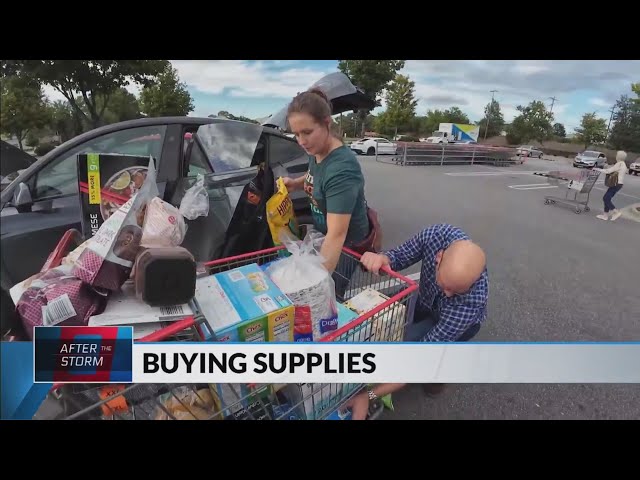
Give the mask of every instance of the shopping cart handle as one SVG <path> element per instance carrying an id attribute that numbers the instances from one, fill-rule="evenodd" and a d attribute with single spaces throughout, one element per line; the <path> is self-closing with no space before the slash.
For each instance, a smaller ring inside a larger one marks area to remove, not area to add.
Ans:
<path id="1" fill-rule="evenodd" d="M 143 342 L 154 342 L 161 341 L 165 339 L 181 332 L 186 329 L 195 325 L 197 321 L 192 317 L 188 317 L 184 319 L 177 321 L 173 323 L 169 326 L 158 331 L 150 334 L 139 339 L 138 341 Z"/>

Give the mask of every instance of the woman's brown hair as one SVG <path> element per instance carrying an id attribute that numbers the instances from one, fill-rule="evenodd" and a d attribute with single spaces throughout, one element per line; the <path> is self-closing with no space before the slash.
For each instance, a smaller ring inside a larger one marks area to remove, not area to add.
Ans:
<path id="1" fill-rule="evenodd" d="M 310 115 L 317 123 L 322 124 L 327 117 L 331 117 L 332 111 L 331 103 L 323 91 L 317 88 L 314 88 L 298 94 L 289 104 L 287 112 L 287 116 L 293 113 L 305 113 Z"/>

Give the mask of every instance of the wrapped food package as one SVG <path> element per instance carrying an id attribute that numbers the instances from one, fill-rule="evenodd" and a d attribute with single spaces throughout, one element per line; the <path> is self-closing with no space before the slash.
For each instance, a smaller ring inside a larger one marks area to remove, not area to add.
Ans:
<path id="1" fill-rule="evenodd" d="M 219 419 L 219 415 L 215 414 L 220 411 L 220 405 L 208 388 L 203 388 L 196 390 L 185 386 L 181 387 L 177 387 L 174 392 L 167 393 L 159 398 L 162 408 L 158 407 L 155 420 L 168 420 L 172 419 L 183 420 L 196 420 Z"/>
<path id="2" fill-rule="evenodd" d="M 143 224 L 141 244 L 144 247 L 176 247 L 180 245 L 184 239 L 186 232 L 186 225 L 183 216 L 177 208 L 157 197 L 153 197 L 147 206 Z"/>
<path id="3" fill-rule="evenodd" d="M 105 308 L 107 301 L 107 293 L 99 291 L 86 284 L 71 274 L 72 266 L 63 265 L 44 272 L 39 273 L 12 288 L 10 293 L 16 305 L 16 309 L 29 339 L 33 339 L 33 330 L 35 326 L 86 326 L 91 316 L 101 313 Z"/>
<path id="4" fill-rule="evenodd" d="M 104 222 L 95 235 L 91 238 L 74 265 L 72 273 L 77 277 L 89 285 L 115 291 L 119 290 L 123 283 L 129 278 L 135 259 L 141 247 L 145 210 L 149 201 L 158 195 L 156 180 L 156 173 L 152 159 L 150 159 L 148 172 L 144 183 L 138 192 Z"/>
<path id="5" fill-rule="evenodd" d="M 302 242 L 292 240 L 281 237 L 291 256 L 275 262 L 266 269 L 268 275 L 278 287 L 294 304 L 296 308 L 296 313 L 294 323 L 294 341 L 317 341 L 328 333 L 338 328 L 338 311 L 335 293 L 335 285 L 331 275 L 323 265 L 324 260 L 319 254 L 314 245 L 324 238 L 318 231 L 310 230 Z M 309 332 L 309 321 L 312 325 Z"/>

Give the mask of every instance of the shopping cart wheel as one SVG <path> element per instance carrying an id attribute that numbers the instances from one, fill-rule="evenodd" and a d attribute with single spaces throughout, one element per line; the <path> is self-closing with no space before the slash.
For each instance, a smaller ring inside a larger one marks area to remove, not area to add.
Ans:
<path id="1" fill-rule="evenodd" d="M 545 199 L 544 203 L 546 204 L 544 205 L 549 205 L 551 203 L 549 199 Z"/>
<path id="2" fill-rule="evenodd" d="M 585 206 L 584 210 L 585 212 L 589 212 L 590 211 L 590 207 L 586 206 Z"/>
<path id="3" fill-rule="evenodd" d="M 576 208 L 575 211 L 576 214 L 579 214 L 583 211 L 579 208 Z"/>

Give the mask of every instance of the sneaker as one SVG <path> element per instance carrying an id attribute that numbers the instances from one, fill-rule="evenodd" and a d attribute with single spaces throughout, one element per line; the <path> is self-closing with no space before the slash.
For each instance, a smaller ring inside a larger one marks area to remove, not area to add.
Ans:
<path id="1" fill-rule="evenodd" d="M 604 220 L 609 220 L 609 216 L 605 213 L 602 214 L 598 215 L 597 214 L 596 218 Z"/>
<path id="2" fill-rule="evenodd" d="M 612 221 L 614 221 L 619 218 L 622 214 L 622 212 L 618 210 L 615 210 L 610 219 Z"/>

